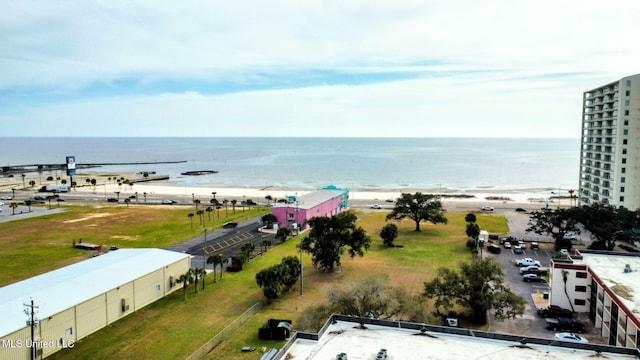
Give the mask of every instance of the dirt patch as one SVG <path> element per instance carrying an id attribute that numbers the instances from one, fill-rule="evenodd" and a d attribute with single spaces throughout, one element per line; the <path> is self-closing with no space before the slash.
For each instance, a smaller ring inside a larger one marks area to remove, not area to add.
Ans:
<path id="1" fill-rule="evenodd" d="M 111 236 L 110 239 L 123 240 L 127 240 L 131 241 L 138 240 L 139 238 L 139 236 L 130 236 L 114 235 L 116 236 Z"/>
<path id="2" fill-rule="evenodd" d="M 91 214 L 85 217 L 74 219 L 64 221 L 64 223 L 72 223 L 90 220 L 111 216 L 114 214 L 106 213 L 97 213 L 95 214 Z"/>

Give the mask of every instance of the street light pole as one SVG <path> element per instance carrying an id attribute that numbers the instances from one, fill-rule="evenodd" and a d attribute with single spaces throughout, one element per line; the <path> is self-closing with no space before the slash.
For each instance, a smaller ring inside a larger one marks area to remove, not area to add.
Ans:
<path id="1" fill-rule="evenodd" d="M 202 252 L 203 254 L 203 271 L 206 267 L 206 252 L 205 254 L 206 240 L 207 230 L 205 227 L 204 232 L 204 239 Z"/>

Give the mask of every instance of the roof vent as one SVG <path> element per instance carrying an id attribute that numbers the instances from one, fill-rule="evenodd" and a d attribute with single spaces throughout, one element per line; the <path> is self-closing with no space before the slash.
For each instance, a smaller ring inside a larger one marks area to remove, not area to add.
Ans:
<path id="1" fill-rule="evenodd" d="M 624 268 L 624 273 L 628 273 L 632 272 L 631 266 L 630 264 L 626 264 Z"/>

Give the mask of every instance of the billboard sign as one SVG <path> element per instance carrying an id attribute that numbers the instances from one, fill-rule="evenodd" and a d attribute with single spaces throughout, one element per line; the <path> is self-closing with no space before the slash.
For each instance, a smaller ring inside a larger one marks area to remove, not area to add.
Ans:
<path id="1" fill-rule="evenodd" d="M 66 159 L 66 171 L 68 176 L 75 176 L 76 172 L 76 165 L 75 156 L 67 156 Z"/>

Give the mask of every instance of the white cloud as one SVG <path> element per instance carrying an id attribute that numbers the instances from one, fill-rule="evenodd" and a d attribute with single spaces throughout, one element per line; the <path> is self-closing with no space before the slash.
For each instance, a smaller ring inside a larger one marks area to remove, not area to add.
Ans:
<path id="1" fill-rule="evenodd" d="M 16 105 L 7 100 L 0 113 L 3 124 L 10 124 L 6 135 L 29 135 L 37 131 L 38 125 L 26 132 L 20 123 L 76 122 L 80 135 L 228 135 L 324 135 L 417 136 L 520 136 L 548 136 L 545 126 L 553 127 L 557 136 L 578 136 L 581 91 L 636 72 L 640 51 L 632 42 L 640 36 L 640 28 L 632 26 L 640 15 L 640 3 L 619 0 L 607 1 L 578 0 L 525 2 L 507 0 L 469 1 L 309 1 L 284 0 L 268 2 L 252 1 L 190 1 L 170 2 L 140 1 L 126 4 L 109 1 L 73 2 L 25 1 L 4 3 L 0 18 L 0 94 L 21 94 L 35 100 Z M 353 86 L 340 86 L 340 78 L 310 84 L 295 76 L 317 70 L 336 71 L 358 79 Z M 386 81 L 379 78 L 366 82 L 370 75 L 383 73 L 410 74 L 403 80 Z M 180 88 L 153 88 L 156 83 L 181 83 Z M 250 85 L 259 79 L 266 90 L 256 93 Z M 143 84 L 142 94 L 122 83 Z M 224 94 L 228 84 L 236 84 L 235 93 Z M 144 120 L 156 123 L 152 128 L 137 125 Z M 93 93 L 97 87 L 108 94 Z"/>

